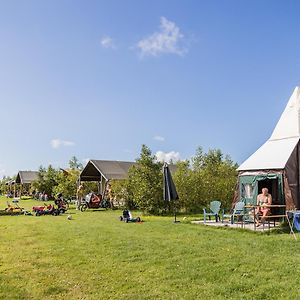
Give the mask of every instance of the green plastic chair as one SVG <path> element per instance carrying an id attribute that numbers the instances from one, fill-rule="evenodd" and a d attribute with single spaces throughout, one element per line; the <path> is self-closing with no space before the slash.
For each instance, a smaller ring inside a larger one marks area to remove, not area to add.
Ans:
<path id="1" fill-rule="evenodd" d="M 206 211 L 206 208 L 203 209 L 204 219 L 204 223 L 206 223 L 206 217 L 210 218 L 209 219 L 210 221 L 211 217 L 211 216 L 215 216 L 216 221 L 217 223 L 219 219 L 220 221 L 219 211 L 220 213 L 221 202 L 217 200 L 213 200 L 215 201 L 210 202 L 210 206 L 209 211 Z"/>
<path id="2" fill-rule="evenodd" d="M 222 218 L 222 223 L 224 222 L 224 218 L 230 218 L 230 223 L 233 224 L 234 224 L 235 217 L 236 218 L 242 218 L 243 221 L 243 219 L 245 214 L 244 209 L 245 203 L 241 201 L 235 204 L 234 208 L 231 212 L 230 214 L 225 214 L 224 210 L 223 209 Z"/>

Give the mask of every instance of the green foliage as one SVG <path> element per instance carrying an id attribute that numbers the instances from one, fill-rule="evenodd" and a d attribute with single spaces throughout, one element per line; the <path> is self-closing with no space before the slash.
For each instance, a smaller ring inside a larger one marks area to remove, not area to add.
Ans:
<path id="1" fill-rule="evenodd" d="M 128 186 L 129 194 L 132 195 L 135 205 L 140 209 L 145 212 L 153 214 L 157 214 L 162 211 L 164 207 L 163 196 L 163 183 L 162 168 L 162 164 L 156 161 L 156 157 L 152 153 L 150 149 L 146 145 L 142 145 L 141 153 L 136 165 L 131 167 L 129 171 L 129 179 Z"/>
<path id="2" fill-rule="evenodd" d="M 47 169 L 41 165 L 39 169 L 38 180 L 33 183 L 33 188 L 37 191 L 46 193 L 51 199 L 55 194 L 54 188 L 58 185 L 58 180 L 60 172 L 61 171 L 57 170 L 50 165 L 49 165 Z"/>
<path id="3" fill-rule="evenodd" d="M 69 165 L 70 169 L 75 170 L 82 170 L 83 168 L 82 162 L 81 164 L 76 156 L 73 156 L 69 161 Z"/>
<path id="4" fill-rule="evenodd" d="M 187 211 L 190 206 L 192 205 L 193 199 L 191 187 L 192 181 L 191 172 L 192 172 L 189 166 L 189 161 L 185 160 L 187 161 L 179 161 L 177 164 L 177 169 L 175 174 L 173 177 L 177 192 L 179 197 L 179 201 L 178 201 L 181 208 L 183 208 Z"/>
<path id="5" fill-rule="evenodd" d="M 72 221 L 67 220 L 66 215 L 37 217 L 33 216 L 17 216 L 1 217 L 0 246 L 1 259 L 0 270 L 0 299 L 73 299 L 222 299 L 299 299 L 299 282 L 300 270 L 296 267 L 300 264 L 299 243 L 288 234 L 264 234 L 238 230 L 197 225 L 184 224 L 189 221 L 180 217 L 181 224 L 173 225 L 173 217 L 142 216 L 145 222 L 141 224 L 121 222 L 117 220 L 122 211 L 87 211 L 83 213 L 71 207 Z M 41 202 L 30 200 L 21 200 L 20 206 L 30 209 Z M 0 200 L 0 209 L 5 208 L 7 199 L 3 196 Z M 133 216 L 139 216 L 138 212 L 133 212 Z M 299 242 L 300 233 L 296 233 Z"/>
<path id="6" fill-rule="evenodd" d="M 72 169 L 67 172 L 59 172 L 58 176 L 57 177 L 57 185 L 53 188 L 54 194 L 62 193 L 65 198 L 69 198 L 73 196 L 76 196 L 77 187 L 77 183 L 80 172 L 78 169 Z"/>
<path id="7" fill-rule="evenodd" d="M 11 177 L 9 176 L 3 176 L 3 177 L 0 181 L 0 195 L 3 194 L 7 194 L 9 192 L 10 186 L 6 184 L 8 183 L 8 182 L 16 179 L 16 176 Z"/>
<path id="8" fill-rule="evenodd" d="M 130 191 L 129 184 L 129 180 L 125 179 L 123 180 L 114 180 L 110 181 L 111 189 L 112 193 L 112 197 L 115 202 L 117 202 L 118 206 L 124 206 L 127 208 L 132 209 L 136 206 L 135 205 L 133 201 L 133 197 Z"/>
<path id="9" fill-rule="evenodd" d="M 74 155 L 69 161 L 70 170 L 55 169 L 50 165 L 46 168 L 42 166 L 39 169 L 38 180 L 32 184 L 32 189 L 41 192 L 45 192 L 52 199 L 57 193 L 62 193 L 65 198 L 69 198 L 76 195 L 77 183 L 82 165 Z M 84 187 L 86 192 L 92 190 L 97 191 L 97 184 L 93 182 L 94 183 L 86 183 Z"/>
<path id="10" fill-rule="evenodd" d="M 229 156 L 224 156 L 220 149 L 210 149 L 206 154 L 200 146 L 196 151 L 195 156 L 191 159 L 192 165 L 190 168 L 188 162 L 180 162 L 176 165 L 178 166 L 174 179 L 180 199 L 179 203 L 186 212 L 195 212 L 200 210 L 203 206 L 207 206 L 211 200 L 217 199 L 221 201 L 223 207 L 230 207 L 234 193 L 237 176 L 237 164 L 233 163 Z"/>
<path id="11" fill-rule="evenodd" d="M 203 207 L 207 206 L 211 200 L 217 199 L 221 201 L 223 207 L 230 207 L 234 193 L 237 176 L 237 165 L 231 160 L 229 156 L 224 156 L 220 149 L 210 149 L 206 154 L 200 146 L 196 151 L 195 155 L 191 160 L 191 165 L 188 160 L 177 162 L 177 168 L 173 177 L 179 197 L 177 204 L 178 208 L 188 213 L 201 211 Z M 124 200 L 126 207 L 132 208 L 136 207 L 147 213 L 156 214 L 162 213 L 168 208 L 162 199 L 163 191 L 163 187 L 162 164 L 157 162 L 155 157 L 147 146 L 143 145 L 140 156 L 137 160 L 137 164 L 130 169 L 128 180 L 118 181 L 112 182 L 112 189 L 115 198 Z"/>
<path id="12" fill-rule="evenodd" d="M 91 192 L 97 192 L 98 190 L 98 183 L 96 182 L 90 181 L 92 182 L 81 182 L 81 183 L 83 186 L 84 194 L 87 194 Z"/>
<path id="13" fill-rule="evenodd" d="M 203 149 L 202 147 L 198 147 L 196 150 L 195 156 L 191 158 L 191 161 L 193 170 L 197 171 L 201 170 L 201 169 L 203 166 L 204 154 Z"/>

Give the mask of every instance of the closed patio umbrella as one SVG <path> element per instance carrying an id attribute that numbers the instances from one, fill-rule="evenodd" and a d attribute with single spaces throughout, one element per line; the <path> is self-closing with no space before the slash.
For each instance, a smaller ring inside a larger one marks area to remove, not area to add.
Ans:
<path id="1" fill-rule="evenodd" d="M 174 205 L 174 221 L 176 224 L 176 206 L 175 201 L 179 199 L 176 189 L 175 185 L 172 178 L 171 173 L 170 171 L 167 163 L 164 163 L 163 169 L 164 185 L 164 200 L 167 201 L 174 201 L 173 205 Z"/>

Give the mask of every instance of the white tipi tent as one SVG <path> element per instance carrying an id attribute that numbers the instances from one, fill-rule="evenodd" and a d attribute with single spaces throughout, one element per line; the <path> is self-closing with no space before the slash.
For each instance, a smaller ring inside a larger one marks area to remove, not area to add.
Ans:
<path id="1" fill-rule="evenodd" d="M 262 187 L 267 187 L 273 196 L 273 203 L 281 204 L 286 203 L 287 209 L 300 208 L 300 171 L 299 167 L 300 149 L 299 145 L 300 135 L 300 88 L 296 87 L 270 138 L 254 153 L 244 162 L 238 167 L 239 175 L 239 183 L 238 196 L 235 201 L 242 199 L 248 203 L 255 203 L 256 196 L 260 191 Z"/>

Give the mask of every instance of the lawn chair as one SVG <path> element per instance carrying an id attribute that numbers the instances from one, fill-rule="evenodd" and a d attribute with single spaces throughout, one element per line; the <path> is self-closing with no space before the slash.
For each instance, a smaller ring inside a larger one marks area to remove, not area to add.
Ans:
<path id="1" fill-rule="evenodd" d="M 225 214 L 224 210 L 223 209 L 222 218 L 222 223 L 224 222 L 224 218 L 230 218 L 230 223 L 233 224 L 234 224 L 234 222 L 235 218 L 244 220 L 244 216 L 245 214 L 244 209 L 245 203 L 241 201 L 235 204 L 234 208 L 230 214 Z"/>
<path id="2" fill-rule="evenodd" d="M 217 223 L 219 219 L 220 221 L 219 210 L 220 212 L 221 202 L 216 200 L 211 202 L 210 201 L 210 205 L 209 212 L 206 211 L 206 208 L 203 209 L 204 219 L 204 223 L 206 223 L 206 217 L 208 217 L 210 221 L 211 220 L 211 216 L 215 216 L 216 220 Z"/>

